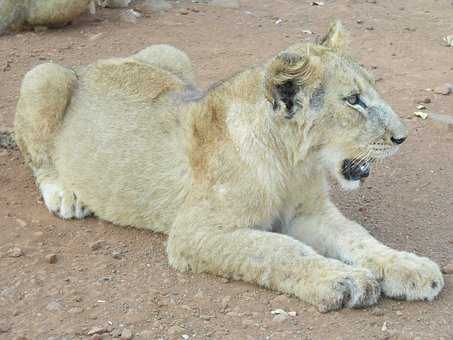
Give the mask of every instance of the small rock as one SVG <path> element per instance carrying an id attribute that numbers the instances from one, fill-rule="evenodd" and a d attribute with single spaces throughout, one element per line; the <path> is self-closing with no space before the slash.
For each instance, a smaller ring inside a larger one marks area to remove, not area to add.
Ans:
<path id="1" fill-rule="evenodd" d="M 396 315 L 398 316 L 402 316 L 404 314 L 400 311 L 396 311 Z"/>
<path id="2" fill-rule="evenodd" d="M 288 315 L 292 317 L 296 317 L 297 316 L 297 312 L 293 311 L 289 311 L 291 312 L 288 312 Z"/>
<path id="3" fill-rule="evenodd" d="M 207 321 L 209 321 L 211 318 L 211 316 L 207 315 L 200 315 L 200 319 Z"/>
<path id="4" fill-rule="evenodd" d="M 320 1 L 312 1 L 311 4 L 313 6 L 324 6 L 324 2 Z"/>
<path id="5" fill-rule="evenodd" d="M 87 335 L 100 334 L 106 333 L 107 331 L 105 327 L 101 326 L 96 326 L 92 328 L 87 332 Z"/>
<path id="6" fill-rule="evenodd" d="M 127 328 L 124 328 L 121 333 L 121 339 L 125 340 L 129 340 L 133 338 L 133 334 L 131 330 Z"/>
<path id="7" fill-rule="evenodd" d="M 219 7 L 236 9 L 240 7 L 240 3 L 239 0 L 213 0 L 208 4 Z"/>
<path id="8" fill-rule="evenodd" d="M 448 264 L 442 268 L 442 271 L 443 273 L 448 275 L 453 274 L 453 262 L 452 262 Z"/>
<path id="9" fill-rule="evenodd" d="M 449 47 L 453 47 L 453 35 L 450 35 L 446 37 L 445 36 L 444 41 L 445 41 L 447 46 Z"/>
<path id="10" fill-rule="evenodd" d="M 105 241 L 103 240 L 98 240 L 90 244 L 90 249 L 94 251 L 101 249 L 105 245 Z"/>
<path id="11" fill-rule="evenodd" d="M 112 257 L 115 259 L 121 259 L 123 257 L 123 253 L 119 251 L 113 251 L 112 253 Z"/>
<path id="12" fill-rule="evenodd" d="M 182 339 L 187 340 L 191 337 L 188 336 L 190 335 L 184 334 L 181 336 Z"/>
<path id="13" fill-rule="evenodd" d="M 45 256 L 46 261 L 51 264 L 55 264 L 56 263 L 58 259 L 56 254 L 49 254 Z"/>
<path id="14" fill-rule="evenodd" d="M 182 10 L 178 13 L 180 13 L 180 15 L 188 15 L 189 13 L 190 12 L 186 10 Z"/>
<path id="15" fill-rule="evenodd" d="M 372 26 L 367 26 L 365 29 L 369 31 L 373 31 L 374 29 L 374 27 Z"/>
<path id="16" fill-rule="evenodd" d="M 275 322 L 280 323 L 286 321 L 288 318 L 288 314 L 286 313 L 284 314 L 278 314 L 273 317 L 272 321 Z"/>
<path id="17" fill-rule="evenodd" d="M 271 313 L 272 315 L 287 314 L 287 312 L 285 310 L 281 309 L 274 309 L 276 310 L 272 310 Z"/>
<path id="18" fill-rule="evenodd" d="M 416 106 L 417 110 L 422 110 L 426 109 L 426 106 L 420 104 Z"/>
<path id="19" fill-rule="evenodd" d="M 414 114 L 417 118 L 418 117 L 422 119 L 422 120 L 426 120 L 428 118 L 428 114 L 424 112 L 420 111 L 415 111 Z"/>
<path id="20" fill-rule="evenodd" d="M 382 326 L 381 330 L 384 332 L 386 332 L 388 329 L 387 325 L 387 321 L 385 321 Z"/>
<path id="21" fill-rule="evenodd" d="M 13 247 L 7 251 L 7 256 L 12 257 L 20 257 L 24 255 L 24 254 L 21 248 L 17 247 Z"/>
<path id="22" fill-rule="evenodd" d="M 449 84 L 444 84 L 444 85 L 434 88 L 433 92 L 437 94 L 444 95 L 449 95 L 452 91 L 452 86 Z"/>

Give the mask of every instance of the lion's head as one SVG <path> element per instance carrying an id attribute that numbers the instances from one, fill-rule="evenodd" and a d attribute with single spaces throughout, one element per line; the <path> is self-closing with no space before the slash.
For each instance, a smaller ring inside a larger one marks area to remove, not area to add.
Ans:
<path id="1" fill-rule="evenodd" d="M 276 56 L 268 65 L 266 80 L 266 92 L 275 112 L 280 113 L 281 121 L 293 126 L 304 134 L 300 152 L 313 154 L 345 189 L 353 189 L 358 187 L 361 179 L 369 175 L 370 164 L 373 160 L 382 159 L 394 154 L 407 137 L 407 129 L 396 114 L 377 92 L 374 77 L 343 51 L 346 40 L 345 33 L 340 22 L 335 22 L 320 44 L 297 44 Z"/>

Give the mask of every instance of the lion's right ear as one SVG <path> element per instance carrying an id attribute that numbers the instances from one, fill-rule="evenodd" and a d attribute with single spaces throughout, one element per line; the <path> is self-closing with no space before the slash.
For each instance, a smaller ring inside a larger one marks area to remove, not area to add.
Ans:
<path id="1" fill-rule="evenodd" d="M 331 24 L 327 33 L 321 40 L 320 44 L 329 48 L 339 51 L 344 51 L 347 46 L 349 42 L 349 34 L 344 28 L 342 24 L 338 19 Z"/>
<path id="2" fill-rule="evenodd" d="M 318 79 L 321 72 L 321 68 L 319 58 L 314 56 L 310 56 L 307 49 L 307 54 L 303 55 L 286 52 L 282 52 L 274 58 L 268 67 L 266 74 L 266 97 L 272 104 L 275 111 L 279 110 L 282 103 L 285 107 L 285 118 L 290 119 L 293 117 L 298 108 L 298 102 L 296 96 L 304 86 L 310 85 Z"/>

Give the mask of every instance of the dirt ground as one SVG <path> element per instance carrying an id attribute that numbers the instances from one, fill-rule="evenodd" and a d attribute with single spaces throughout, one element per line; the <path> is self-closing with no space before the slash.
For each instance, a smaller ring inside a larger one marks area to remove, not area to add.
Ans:
<path id="1" fill-rule="evenodd" d="M 411 131 L 410 138 L 398 155 L 373 169 L 372 175 L 361 189 L 355 193 L 334 192 L 335 199 L 348 216 L 366 225 L 370 232 L 390 246 L 430 257 L 442 265 L 453 262 L 453 130 L 447 126 L 413 117 L 417 102 L 429 98 L 428 111 L 453 115 L 453 95 L 443 96 L 425 90 L 453 81 L 453 49 L 443 46 L 442 37 L 453 33 L 453 4 L 445 0 L 329 0 L 322 6 L 312 6 L 311 1 L 293 0 L 242 0 L 240 8 L 223 8 L 189 1 L 173 2 L 173 9 L 138 19 L 137 24 L 116 22 L 119 10 L 101 10 L 97 18 L 86 15 L 67 28 L 38 33 L 30 32 L 0 37 L 0 126 L 12 127 L 21 78 L 34 65 L 50 60 L 66 65 L 84 64 L 103 57 L 129 55 L 151 44 L 170 43 L 186 51 L 193 60 L 201 87 L 224 78 L 252 64 L 260 62 L 295 42 L 314 39 L 324 32 L 331 19 L 340 18 L 351 32 L 351 53 L 378 77 L 379 90 L 405 120 Z M 293 298 L 240 282 L 230 282 L 208 275 L 180 274 L 169 267 L 165 255 L 165 237 L 151 232 L 119 227 L 93 218 L 80 221 L 63 221 L 49 214 L 18 151 L 0 149 L 0 339 L 109 339 L 122 333 L 124 338 L 149 339 L 453 339 L 453 275 L 445 275 L 446 287 L 435 302 L 405 302 L 382 299 L 376 307 L 319 314 L 316 309 Z M 274 321 L 271 311 L 277 308 L 298 313 L 280 322 Z M 95 326 L 104 335 L 87 335 Z M 56 253 L 56 263 L 50 263 L 45 257 Z M 18 257 L 11 257 L 14 246 L 19 248 Z"/>

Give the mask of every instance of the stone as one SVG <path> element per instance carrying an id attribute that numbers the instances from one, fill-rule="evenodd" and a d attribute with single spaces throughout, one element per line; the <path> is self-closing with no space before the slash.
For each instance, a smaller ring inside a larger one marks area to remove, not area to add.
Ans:
<path id="1" fill-rule="evenodd" d="M 274 315 L 273 319 L 271 320 L 274 322 L 280 323 L 286 321 L 288 318 L 288 314 L 286 313 L 284 314 L 278 314 Z"/>
<path id="2" fill-rule="evenodd" d="M 293 311 L 289 311 L 291 312 L 288 312 L 288 315 L 292 317 L 296 317 L 297 316 L 297 312 Z"/>
<path id="3" fill-rule="evenodd" d="M 20 257 L 24 255 L 24 254 L 21 248 L 17 247 L 12 247 L 14 248 L 10 248 L 7 252 L 7 256 L 12 257 Z"/>
<path id="4" fill-rule="evenodd" d="M 449 275 L 453 274 L 453 262 L 452 262 L 448 264 L 443 267 L 442 270 L 443 273 Z"/>
<path id="5" fill-rule="evenodd" d="M 452 91 L 452 86 L 449 84 L 446 84 L 439 86 L 433 89 L 433 92 L 437 94 L 444 95 L 449 95 Z"/>
<path id="6" fill-rule="evenodd" d="M 218 7 L 227 8 L 236 9 L 240 7 L 240 3 L 239 0 L 213 0 L 208 4 Z"/>
<path id="7" fill-rule="evenodd" d="M 103 326 L 94 326 L 96 327 L 92 327 L 87 333 L 87 335 L 102 334 L 107 332 L 106 328 Z"/>
<path id="8" fill-rule="evenodd" d="M 58 259 L 56 254 L 49 254 L 45 256 L 46 261 L 51 264 L 55 264 L 56 263 Z"/>

